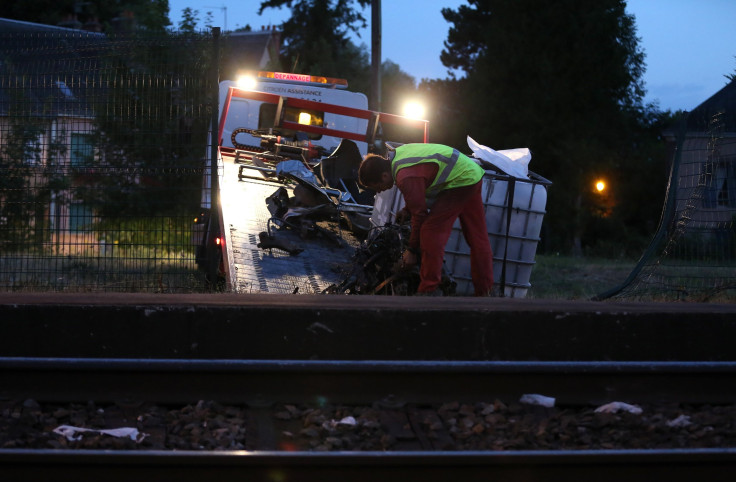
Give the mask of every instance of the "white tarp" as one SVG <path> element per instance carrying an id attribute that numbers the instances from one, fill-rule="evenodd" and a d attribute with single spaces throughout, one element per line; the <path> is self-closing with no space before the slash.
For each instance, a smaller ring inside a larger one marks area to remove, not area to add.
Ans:
<path id="1" fill-rule="evenodd" d="M 531 159 L 531 151 L 527 148 L 519 148 L 497 151 L 487 146 L 481 145 L 468 136 L 467 141 L 468 145 L 476 158 L 484 160 L 492 164 L 505 173 L 517 178 L 528 178 L 528 165 Z"/>

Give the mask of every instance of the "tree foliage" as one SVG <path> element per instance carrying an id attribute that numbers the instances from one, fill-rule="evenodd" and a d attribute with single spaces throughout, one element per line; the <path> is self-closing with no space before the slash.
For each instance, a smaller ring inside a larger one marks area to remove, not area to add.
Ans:
<path id="1" fill-rule="evenodd" d="M 92 23 L 99 23 L 103 31 L 113 31 L 120 28 L 133 27 L 153 32 L 162 32 L 170 25 L 168 0 L 90 0 L 83 2 L 76 0 L 12 0 L 0 2 L 0 17 L 51 25 L 57 25 L 61 24 L 82 28 Z"/>
<path id="2" fill-rule="evenodd" d="M 414 77 L 401 70 L 400 66 L 391 60 L 387 60 L 382 63 L 381 72 L 382 110 L 388 112 L 397 113 L 401 112 L 403 102 L 415 95 L 416 89 L 416 81 Z"/>
<path id="3" fill-rule="evenodd" d="M 79 188 L 78 195 L 104 216 L 168 214 L 192 211 L 197 201 L 196 196 L 170 196 L 179 189 L 196 195 L 196 187 L 201 180 L 198 172 L 206 147 L 207 124 L 211 120 L 210 99 L 213 62 L 211 37 L 182 31 L 170 37 L 140 35 L 135 38 L 120 38 L 110 41 L 101 56 L 99 79 L 105 87 L 105 100 L 96 105 L 94 144 L 100 154 L 79 173 L 84 175 L 91 166 L 95 171 L 94 182 Z"/>
<path id="4" fill-rule="evenodd" d="M 199 10 L 194 10 L 190 7 L 185 7 L 182 11 L 182 17 L 178 25 L 179 32 L 183 33 L 192 34 L 196 34 L 197 29 Z"/>
<path id="5" fill-rule="evenodd" d="M 423 85 L 423 89 L 444 90 L 443 95 L 450 95 L 444 113 L 433 126 L 433 132 L 448 130 L 455 136 L 469 134 L 477 141 L 497 149 L 527 147 L 533 151 L 532 169 L 553 181 L 547 205 L 547 247 L 556 250 L 581 249 L 591 213 L 596 211 L 589 198 L 590 184 L 596 176 L 617 176 L 621 185 L 632 181 L 643 155 L 639 134 L 643 128 L 647 109 L 642 103 L 643 94 L 644 54 L 638 45 L 634 18 L 625 12 L 625 0 L 604 0 L 593 2 L 582 0 L 519 0 L 512 2 L 501 0 L 470 0 L 456 10 L 443 9 L 443 15 L 452 25 L 440 59 L 446 67 L 464 71 L 465 77 L 460 80 L 451 79 L 443 85 Z M 622 220 L 609 211 L 603 224 L 620 226 Z M 452 88 L 461 89 L 460 93 L 452 93 Z"/>
<path id="6" fill-rule="evenodd" d="M 268 8 L 291 8 L 291 17 L 281 25 L 282 35 L 281 64 L 290 72 L 346 78 L 350 81 L 351 90 L 368 91 L 369 60 L 365 48 L 355 46 L 348 36 L 350 32 L 357 32 L 366 25 L 366 19 L 354 8 L 357 4 L 362 7 L 369 4 L 370 0 L 270 0 L 261 2 L 259 14 Z"/>
<path id="7" fill-rule="evenodd" d="M 736 71 L 734 71 L 734 73 L 724 75 L 729 82 L 736 80 Z M 736 59 L 736 55 L 734 58 Z"/>
<path id="8" fill-rule="evenodd" d="M 50 201 L 52 192 L 69 188 L 69 177 L 60 172 L 54 162 L 66 151 L 66 146 L 52 138 L 43 146 L 42 137 L 49 131 L 50 121 L 46 118 L 29 115 L 27 105 L 17 99 L 13 99 L 12 107 L 7 118 L 8 123 L 5 127 L 3 143 L 0 147 L 0 227 L 0 253 L 6 248 L 10 251 L 17 249 L 29 241 L 37 241 L 33 246 L 38 246 L 49 226 L 44 220 L 43 211 Z M 44 109 L 50 110 L 50 106 L 45 104 Z M 60 129 L 59 135 L 64 135 Z"/>

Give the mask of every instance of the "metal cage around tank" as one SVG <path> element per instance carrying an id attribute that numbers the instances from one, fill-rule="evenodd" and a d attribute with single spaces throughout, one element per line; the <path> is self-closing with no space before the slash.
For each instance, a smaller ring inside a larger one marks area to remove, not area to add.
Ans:
<path id="1" fill-rule="evenodd" d="M 494 258 L 493 268 L 496 295 L 523 299 L 531 286 L 530 278 L 541 233 L 547 198 L 547 189 L 553 183 L 543 177 L 530 171 L 528 178 L 518 178 L 499 171 L 486 170 L 483 180 L 482 193 L 488 234 Z M 472 295 L 471 267 L 470 248 L 463 237 L 459 221 L 456 221 L 445 249 L 445 267 L 457 284 L 456 295 Z"/>

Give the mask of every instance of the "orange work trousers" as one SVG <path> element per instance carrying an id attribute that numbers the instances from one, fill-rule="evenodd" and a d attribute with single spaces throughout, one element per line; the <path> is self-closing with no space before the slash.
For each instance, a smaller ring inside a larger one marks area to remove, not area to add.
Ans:
<path id="1" fill-rule="evenodd" d="M 444 190 L 437 197 L 420 229 L 420 239 L 421 259 L 420 274 L 421 280 L 417 292 L 430 293 L 438 288 L 441 278 L 445 248 L 451 233 L 455 220 L 459 218 L 463 235 L 470 249 L 471 274 L 475 296 L 485 296 L 490 294 L 493 284 L 493 256 L 486 227 L 484 207 L 481 192 L 482 180 L 473 185 Z"/>

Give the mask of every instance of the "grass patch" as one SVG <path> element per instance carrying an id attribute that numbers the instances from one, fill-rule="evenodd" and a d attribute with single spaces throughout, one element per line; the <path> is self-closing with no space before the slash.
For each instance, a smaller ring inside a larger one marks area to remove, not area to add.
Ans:
<path id="1" fill-rule="evenodd" d="M 638 260 L 626 259 L 612 259 L 546 255 L 538 255 L 530 279 L 531 287 L 527 294 L 527 298 L 542 299 L 586 300 L 620 285 L 628 277 Z"/>

